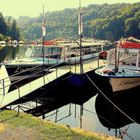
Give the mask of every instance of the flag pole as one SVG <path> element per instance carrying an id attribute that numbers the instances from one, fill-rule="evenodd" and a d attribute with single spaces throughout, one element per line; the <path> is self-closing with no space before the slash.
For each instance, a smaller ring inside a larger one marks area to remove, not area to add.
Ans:
<path id="1" fill-rule="evenodd" d="M 45 34 L 45 29 L 46 31 L 45 26 L 45 21 L 44 8 L 44 4 L 43 7 L 43 14 L 42 27 L 42 53 L 43 57 L 42 55 L 43 59 L 43 68 L 44 66 L 44 48 Z"/>
<path id="2" fill-rule="evenodd" d="M 78 22 L 79 26 L 79 40 L 80 38 L 79 42 L 80 40 L 79 46 L 80 44 L 80 74 L 83 74 L 83 66 L 82 53 L 82 36 L 83 38 L 82 31 L 82 18 L 81 5 L 81 0 L 79 0 L 79 24 Z"/>

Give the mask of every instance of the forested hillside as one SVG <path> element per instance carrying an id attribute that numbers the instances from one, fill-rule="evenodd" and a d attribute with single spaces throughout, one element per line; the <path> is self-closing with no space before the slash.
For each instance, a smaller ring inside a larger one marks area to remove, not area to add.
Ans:
<path id="1" fill-rule="evenodd" d="M 120 4 L 116 4 L 108 5 L 110 4 L 96 5 L 90 5 L 87 7 L 82 7 L 83 15 L 83 20 L 84 26 L 83 35 L 86 37 L 92 37 L 102 39 L 117 40 L 121 38 L 122 37 L 134 36 L 135 37 L 140 38 L 140 3 L 131 4 L 127 4 L 124 3 Z M 78 9 L 66 9 L 62 11 L 48 12 L 46 14 L 46 39 L 50 39 L 66 37 L 72 37 L 74 38 L 78 36 Z M 19 23 L 21 33 L 24 38 L 29 40 L 36 39 L 40 39 L 41 37 L 41 29 L 42 15 L 38 16 L 40 17 L 33 18 L 25 17 L 20 17 L 18 20 L 18 25 Z"/>
<path id="2" fill-rule="evenodd" d="M 15 20 L 11 17 L 10 16 L 5 18 L 3 16 L 1 12 L 0 14 L 0 40 L 12 40 L 10 39 L 15 40 L 19 40 L 20 38 L 20 33 L 17 25 L 16 20 Z"/>

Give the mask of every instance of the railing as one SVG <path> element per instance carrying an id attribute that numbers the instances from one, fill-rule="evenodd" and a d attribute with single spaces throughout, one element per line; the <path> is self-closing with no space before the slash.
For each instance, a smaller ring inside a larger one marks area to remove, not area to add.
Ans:
<path id="1" fill-rule="evenodd" d="M 35 76 L 40 75 L 38 74 L 44 75 L 48 74 L 52 68 L 56 68 L 57 69 L 60 64 L 58 64 L 45 68 L 45 66 L 43 65 L 38 65 L 28 69 L 26 69 L 20 72 L 14 74 L 8 77 L 4 78 L 0 80 L 0 84 L 2 85 L 2 88 L 0 88 L 0 91 L 2 91 L 2 93 L 0 93 L 0 95 L 4 95 L 6 94 L 5 89 L 9 87 L 9 86 L 11 87 L 17 84 L 17 85 L 27 79 L 30 81 L 31 81 L 31 79 Z M 18 76 L 20 77 L 18 81 L 18 79 L 13 82 L 9 85 L 5 85 L 5 82 L 9 80 L 14 79 L 14 77 L 18 77 Z M 56 74 L 57 76 L 57 72 L 56 70 Z M 27 74 L 29 75 L 26 75 Z"/>
<path id="2" fill-rule="evenodd" d="M 40 74 L 40 77 L 42 74 L 42 76 L 49 73 L 52 68 L 54 68 L 58 69 L 59 66 L 63 64 L 64 65 L 69 65 L 69 69 L 71 72 L 71 66 L 74 65 L 74 70 L 76 74 L 77 72 L 77 63 L 79 63 L 79 60 L 72 60 L 71 56 L 67 61 L 66 59 L 64 63 L 63 60 L 60 64 L 59 60 L 57 60 L 57 64 L 45 67 L 45 65 L 46 65 L 48 64 L 41 65 L 43 64 L 35 66 L 31 68 L 26 68 L 28 69 L 23 70 L 20 72 L 14 74 L 10 76 L 0 80 L 0 83 L 2 86 L 0 89 L 1 92 L 0 95 L 4 95 L 7 94 L 5 90 L 6 88 L 10 87 L 10 90 L 16 88 L 18 88 L 19 83 L 21 83 L 25 81 L 25 80 L 29 80 L 29 82 L 34 78 Z M 9 80 L 9 79 L 11 80 L 15 78 L 16 80 L 10 84 L 9 85 L 5 85 L 5 82 Z M 56 77 L 57 75 L 57 69 L 56 71 Z M 19 79 L 16 78 L 20 77 L 19 78 Z"/>

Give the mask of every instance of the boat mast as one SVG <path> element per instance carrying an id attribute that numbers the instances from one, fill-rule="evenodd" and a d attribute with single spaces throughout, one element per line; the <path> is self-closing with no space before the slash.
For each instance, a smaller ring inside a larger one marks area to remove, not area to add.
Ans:
<path id="1" fill-rule="evenodd" d="M 44 4 L 43 6 L 43 13 L 42 26 L 42 51 L 43 63 L 43 67 L 44 65 L 44 44 L 46 32 L 45 20 L 44 9 Z"/>
<path id="2" fill-rule="evenodd" d="M 82 17 L 81 4 L 81 0 L 79 0 L 79 9 L 78 22 L 79 26 L 78 24 L 79 28 L 78 26 L 79 30 L 78 28 L 79 38 L 80 44 L 79 42 L 80 52 L 80 74 L 83 74 L 83 66 L 82 53 L 82 36 L 83 38 L 82 31 L 83 30 L 82 27 L 83 29 L 82 24 Z"/>

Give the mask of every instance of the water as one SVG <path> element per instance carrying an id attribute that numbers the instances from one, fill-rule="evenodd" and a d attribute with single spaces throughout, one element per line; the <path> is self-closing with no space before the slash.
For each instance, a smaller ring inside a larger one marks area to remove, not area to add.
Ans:
<path id="1" fill-rule="evenodd" d="M 4 47 L 0 47 L 0 57 L 1 55 L 0 59 L 0 63 L 4 61 L 5 59 L 7 61 L 16 59 L 17 58 L 23 57 L 24 54 L 26 49 L 28 48 L 24 46 L 15 46 L 17 47 L 10 46 L 6 46 Z"/>
<path id="2" fill-rule="evenodd" d="M 99 118 L 98 118 L 95 106 L 95 104 L 97 96 L 94 96 L 86 102 L 84 104 L 84 109 L 82 119 L 82 128 L 86 130 L 97 132 L 102 132 L 109 135 L 115 136 L 115 129 L 111 129 L 109 132 L 108 128 L 103 126 L 99 120 Z M 80 105 L 71 104 L 71 109 L 69 104 L 62 107 L 58 110 L 57 117 L 57 123 L 61 124 L 68 125 L 71 127 L 80 127 Z M 127 134 L 124 134 L 123 139 L 126 140 L 132 140 L 130 139 L 138 140 L 140 139 L 140 135 L 139 131 L 140 129 L 140 125 L 138 124 L 132 123 L 125 126 L 120 128 L 120 129 L 124 131 L 127 129 Z M 52 111 L 46 115 L 47 119 L 46 117 L 47 120 L 56 121 L 56 117 L 55 115 L 49 116 L 50 115 L 53 113 L 55 113 L 55 111 Z M 71 111 L 71 114 L 69 114 L 69 113 L 69 108 Z M 103 117 L 105 116 L 100 116 Z M 108 121 L 110 121 L 109 119 Z M 103 107 L 104 109 L 104 106 Z"/>

